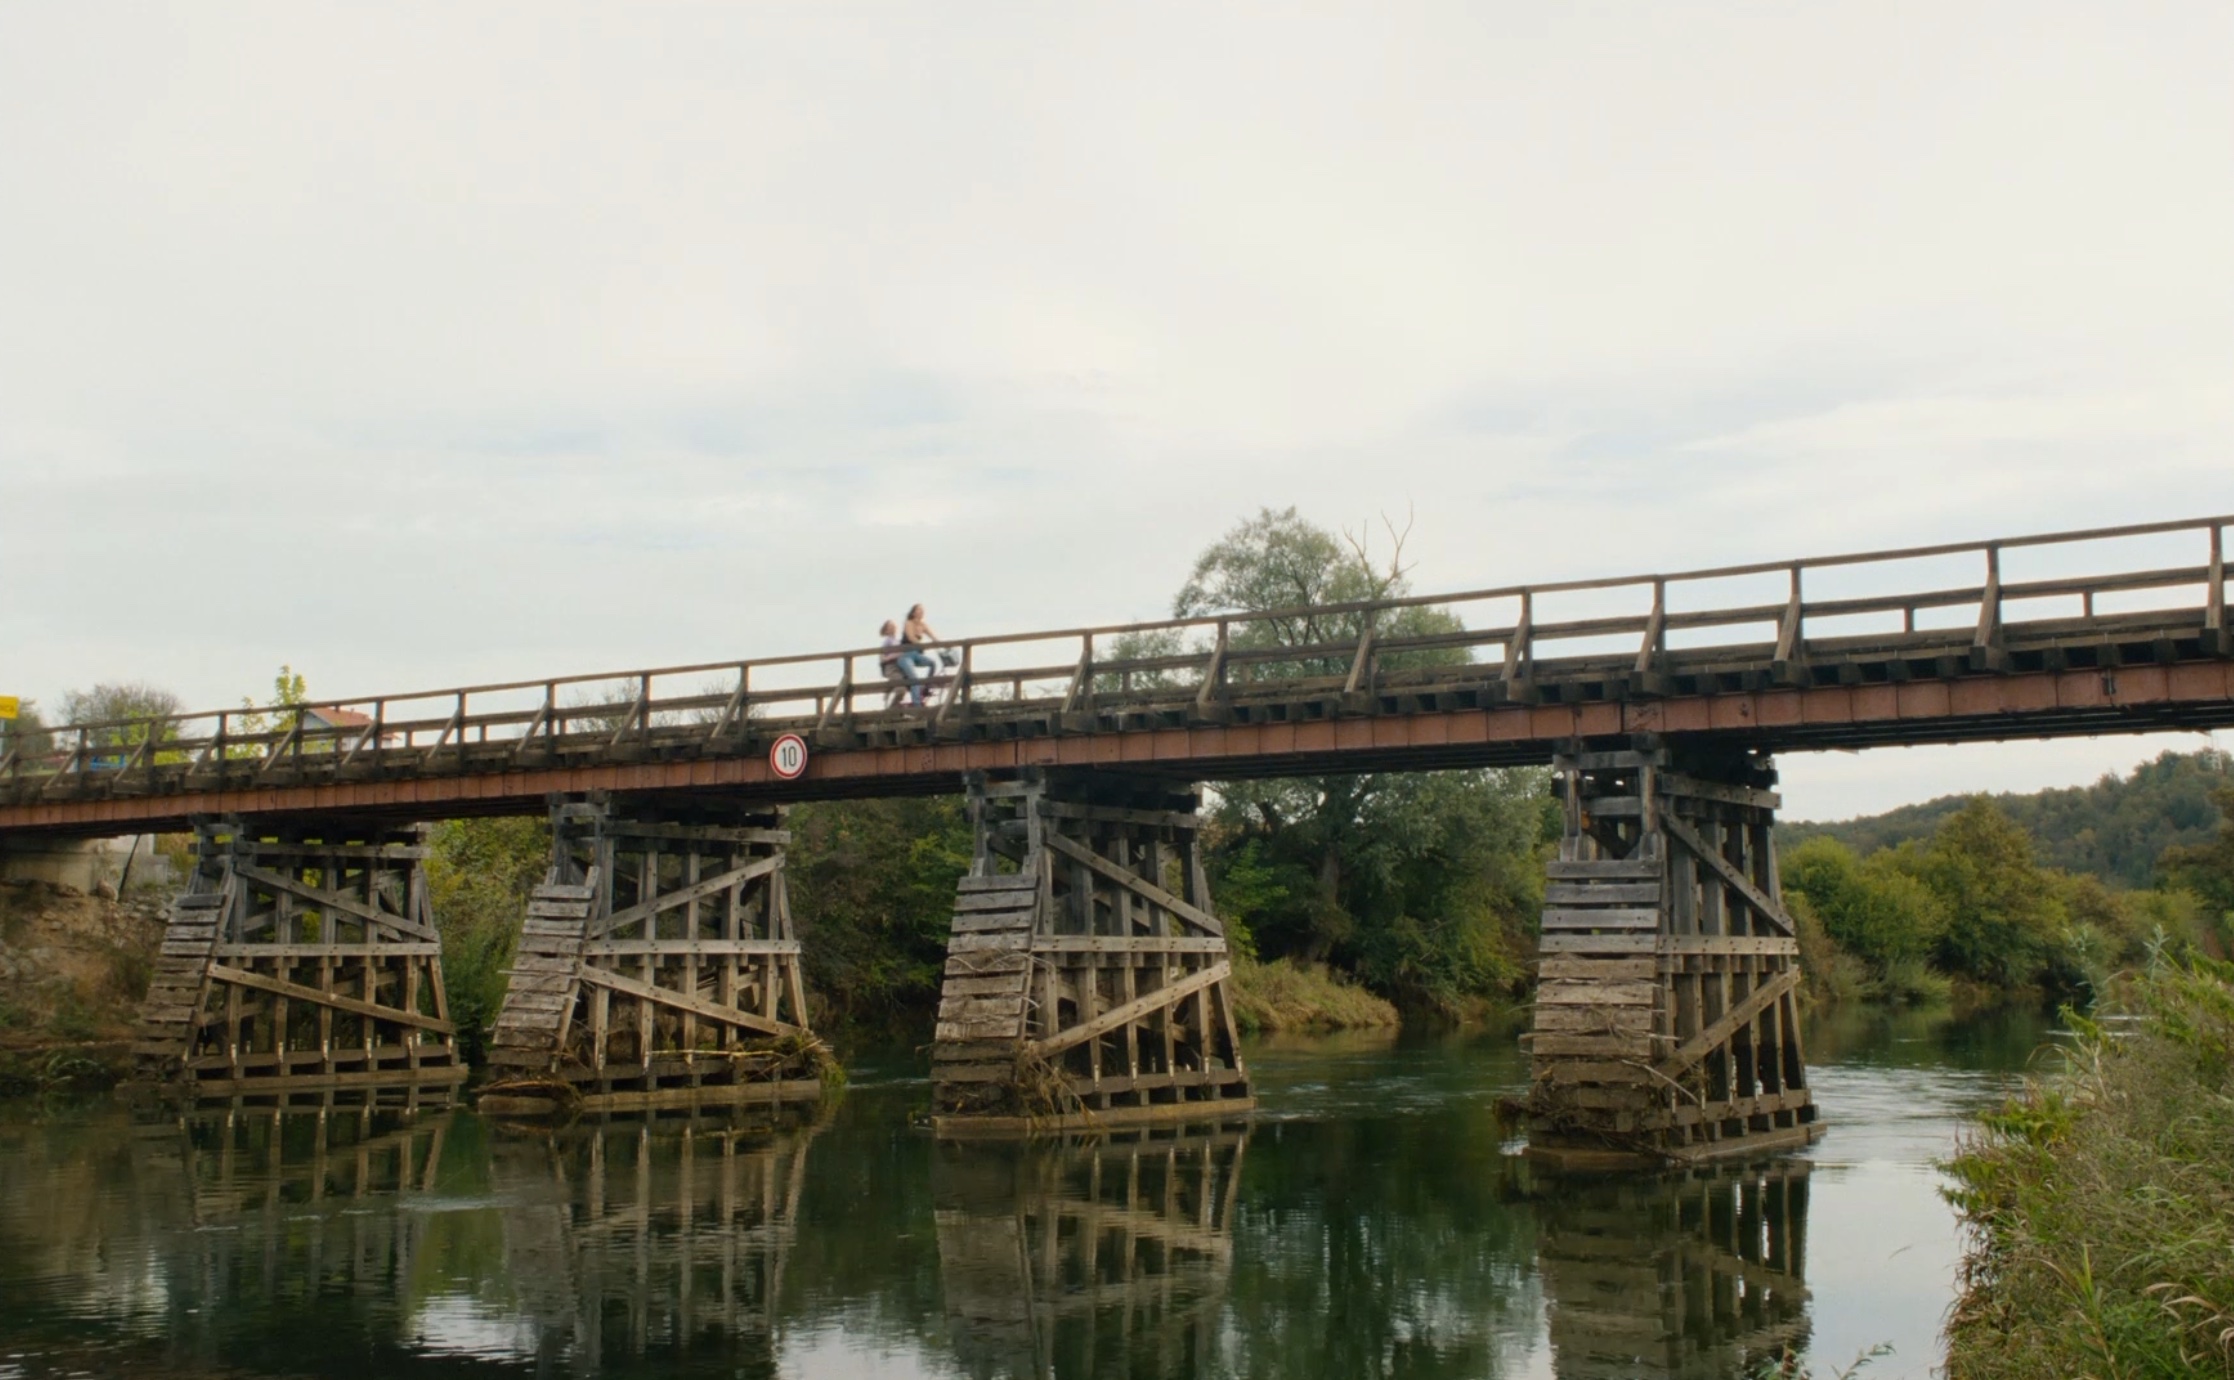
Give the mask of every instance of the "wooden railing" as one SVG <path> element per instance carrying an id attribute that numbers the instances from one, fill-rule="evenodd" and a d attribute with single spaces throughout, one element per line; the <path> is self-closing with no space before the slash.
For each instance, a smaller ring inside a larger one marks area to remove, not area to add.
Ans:
<path id="1" fill-rule="evenodd" d="M 2001 671 L 2025 648 L 2071 640 L 2189 639 L 2209 655 L 2227 654 L 2225 535 L 2234 515 L 2182 521 L 1635 576 L 971 638 L 947 644 L 959 656 L 934 702 L 921 709 L 896 704 L 876 647 L 328 700 L 297 708 L 220 710 L 51 728 L 44 753 L 21 747 L 0 758 L 0 798 L 17 802 L 89 794 L 156 794 L 218 780 L 230 786 L 738 752 L 776 732 L 891 725 L 939 734 L 1002 715 L 1058 716 L 1066 726 L 1125 729 L 1128 714 L 1199 713 L 1283 698 L 1322 696 L 1342 704 L 1399 690 L 1470 684 L 1497 696 L 1528 696 L 1540 682 L 1586 675 L 1620 679 L 1626 693 L 1665 693 L 1677 678 L 1754 673 L 1803 684 L 1819 665 L 1868 656 L 1961 658 L 1965 671 Z M 1442 610 L 1437 630 L 1402 632 L 1401 611 Z M 1333 634 L 1309 643 L 1283 642 L 1276 630 L 1301 625 Z"/>

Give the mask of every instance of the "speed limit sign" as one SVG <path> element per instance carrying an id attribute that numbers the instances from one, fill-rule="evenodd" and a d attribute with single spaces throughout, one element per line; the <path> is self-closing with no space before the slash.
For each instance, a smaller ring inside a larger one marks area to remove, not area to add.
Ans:
<path id="1" fill-rule="evenodd" d="M 798 733 L 785 733 L 776 739 L 770 747 L 769 766 L 778 777 L 787 780 L 797 779 L 804 773 L 808 759 L 808 749 L 805 741 Z"/>

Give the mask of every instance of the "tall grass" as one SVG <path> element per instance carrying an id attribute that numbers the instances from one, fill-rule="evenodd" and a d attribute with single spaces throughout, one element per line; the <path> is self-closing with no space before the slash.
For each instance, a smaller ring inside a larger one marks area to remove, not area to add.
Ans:
<path id="1" fill-rule="evenodd" d="M 1262 963 L 1236 954 L 1231 989 L 1237 1026 L 1248 1032 L 1307 1031 L 1398 1026 L 1401 1020 L 1396 1006 L 1320 966 L 1283 959 Z"/>
<path id="2" fill-rule="evenodd" d="M 1948 1324 L 1948 1375 L 1955 1380 L 2056 1376 L 2134 1377 L 2234 1376 L 2234 966 L 2198 958 L 2156 965 L 2125 994 L 2124 1002 L 2139 1019 L 2127 1029 L 2075 1020 L 2080 1035 L 2063 1071 L 2031 1085 L 1968 1137 L 1949 1167 L 1958 1182 L 1949 1195 L 1963 1214 L 1969 1234 L 1961 1294 Z"/>

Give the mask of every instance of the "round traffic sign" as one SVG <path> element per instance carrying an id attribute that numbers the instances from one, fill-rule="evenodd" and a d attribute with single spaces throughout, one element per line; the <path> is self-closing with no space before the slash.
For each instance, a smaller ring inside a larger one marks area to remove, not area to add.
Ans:
<path id="1" fill-rule="evenodd" d="M 778 777 L 787 780 L 797 779 L 805 772 L 808 758 L 808 749 L 805 741 L 798 733 L 786 733 L 774 740 L 769 753 L 769 766 Z"/>

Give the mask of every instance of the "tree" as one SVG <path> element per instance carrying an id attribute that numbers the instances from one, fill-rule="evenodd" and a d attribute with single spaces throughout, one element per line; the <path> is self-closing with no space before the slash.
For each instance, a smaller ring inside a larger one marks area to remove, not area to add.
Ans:
<path id="1" fill-rule="evenodd" d="M 2050 976 L 2051 962 L 2061 957 L 2058 941 L 2069 918 L 2054 874 L 2036 865 L 2030 836 L 1990 799 L 1977 797 L 1948 819 L 1926 844 L 1909 843 L 1892 852 L 1892 865 L 1922 881 L 1946 907 L 1945 928 L 1937 942 L 1937 959 L 1944 970 L 2000 987 L 2024 986 Z"/>
<path id="2" fill-rule="evenodd" d="M 541 816 L 444 821 L 432 829 L 427 867 L 430 903 L 441 940 L 445 985 L 463 1053 L 478 1062 L 498 1015 L 530 894 L 550 866 L 551 838 L 547 820 Z"/>
<path id="3" fill-rule="evenodd" d="M 69 727 L 52 734 L 55 751 L 75 752 L 81 745 L 90 749 L 136 749 L 153 735 L 159 744 L 176 736 L 176 725 L 164 721 L 180 712 L 180 701 L 173 692 L 144 682 L 99 683 L 89 689 L 66 691 L 62 703 L 62 714 Z M 89 757 L 85 765 L 95 768 L 121 768 L 132 758 L 130 753 L 118 750 Z"/>
<path id="4" fill-rule="evenodd" d="M 1880 975 L 1895 965 L 1927 962 L 1944 938 L 1948 923 L 1946 905 L 1918 877 L 1895 866 L 1892 853 L 1880 852 L 1866 861 L 1834 838 L 1818 837 L 1805 841 L 1782 858 L 1780 868 L 1784 889 L 1804 896 L 1826 932 L 1842 949 L 1865 961 Z"/>
<path id="5" fill-rule="evenodd" d="M 20 703 L 17 717 L 12 720 L 0 720 L 0 760 L 13 755 L 27 767 L 52 752 L 52 736 L 35 702 L 26 698 Z"/>
<path id="6" fill-rule="evenodd" d="M 2220 815 L 2214 834 L 2204 841 L 2171 847 L 2163 855 L 2161 867 L 2172 883 L 2189 889 L 2229 925 L 2234 925 L 2234 784 L 2220 785 L 2211 795 Z"/>
<path id="7" fill-rule="evenodd" d="M 287 733 L 300 722 L 302 709 L 308 704 L 306 677 L 284 662 L 275 674 L 271 698 L 264 706 L 258 706 L 252 697 L 243 697 L 241 704 L 245 712 L 233 720 L 229 731 L 236 736 L 252 738 L 264 733 Z M 227 757 L 262 756 L 277 750 L 277 744 L 261 745 L 251 742 L 227 750 Z"/>
<path id="8" fill-rule="evenodd" d="M 1219 784 L 1209 845 L 1213 895 L 1236 936 L 1268 956 L 1335 962 L 1383 993 L 1411 1005 L 1451 1009 L 1510 984 L 1520 973 L 1520 948 L 1540 902 L 1539 850 L 1548 819 L 1542 772 L 1372 774 Z M 1355 642 L 1366 632 L 1390 640 L 1457 631 L 1463 626 L 1448 611 L 1425 606 L 1326 613 L 1324 606 L 1402 598 L 1410 588 L 1402 556 L 1405 534 L 1389 523 L 1390 552 L 1380 559 L 1363 537 L 1332 533 L 1286 510 L 1265 508 L 1205 550 L 1173 602 L 1175 616 L 1275 612 L 1232 626 L 1231 648 L 1326 647 L 1326 653 L 1282 671 L 1320 676 L 1347 672 Z M 1388 668 L 1463 662 L 1459 649 L 1414 649 L 1383 659 Z"/>
<path id="9" fill-rule="evenodd" d="M 937 1003 L 956 886 L 971 862 L 971 830 L 958 800 L 948 797 L 818 802 L 795 807 L 789 821 L 793 838 L 786 864 L 793 913 L 810 985 L 824 1004 L 817 1023 L 858 1026 L 891 1025 Z"/>
<path id="10" fill-rule="evenodd" d="M 84 690 L 72 690 L 65 693 L 61 707 L 64 721 L 71 725 L 107 724 L 165 718 L 180 713 L 182 703 L 174 693 L 146 682 L 103 683 Z"/>

